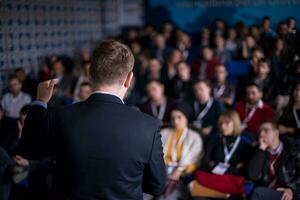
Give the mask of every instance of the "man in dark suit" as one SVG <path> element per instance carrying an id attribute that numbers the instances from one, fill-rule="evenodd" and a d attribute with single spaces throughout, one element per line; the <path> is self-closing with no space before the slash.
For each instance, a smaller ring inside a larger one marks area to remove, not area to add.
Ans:
<path id="1" fill-rule="evenodd" d="M 54 86 L 57 82 L 56 78 L 39 84 L 37 99 L 30 108 L 25 123 L 19 149 L 19 154 L 26 159 L 41 159 L 47 156 L 54 156 L 56 160 L 53 188 L 51 199 L 89 199 L 110 199 L 125 200 L 142 199 L 143 192 L 158 196 L 163 191 L 165 183 L 165 168 L 159 129 L 159 121 L 145 114 L 139 112 L 125 105 L 122 99 L 130 85 L 133 75 L 132 71 L 134 62 L 133 53 L 124 45 L 111 39 L 102 43 L 94 50 L 90 71 L 90 76 L 95 92 L 85 101 L 58 109 L 47 108 L 47 104 L 51 97 Z"/>

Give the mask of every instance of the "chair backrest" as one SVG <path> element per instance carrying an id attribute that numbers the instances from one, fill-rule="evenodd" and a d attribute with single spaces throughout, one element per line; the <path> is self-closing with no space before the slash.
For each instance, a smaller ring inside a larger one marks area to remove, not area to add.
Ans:
<path id="1" fill-rule="evenodd" d="M 228 72 L 228 78 L 231 82 L 236 83 L 239 77 L 247 75 L 249 72 L 250 65 L 250 61 L 248 60 L 239 60 L 237 61 L 233 61 L 225 63 L 226 68 Z"/>

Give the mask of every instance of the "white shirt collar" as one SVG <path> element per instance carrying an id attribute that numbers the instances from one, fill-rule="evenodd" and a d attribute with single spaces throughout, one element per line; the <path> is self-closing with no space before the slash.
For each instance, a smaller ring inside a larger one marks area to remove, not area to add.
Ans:
<path id="1" fill-rule="evenodd" d="M 95 94 L 105 94 L 114 96 L 118 98 L 122 101 L 123 104 L 125 104 L 122 98 L 116 94 L 114 93 L 103 91 L 95 91 L 90 95 Z"/>
<path id="2" fill-rule="evenodd" d="M 16 96 L 15 96 L 11 93 L 9 93 L 12 99 L 17 99 L 21 97 L 22 95 L 23 97 L 23 92 L 22 91 Z"/>
<path id="3" fill-rule="evenodd" d="M 248 103 L 246 103 L 246 106 L 250 108 L 254 107 L 262 109 L 264 106 L 264 104 L 262 100 L 259 100 L 259 101 L 255 106 L 251 105 Z"/>

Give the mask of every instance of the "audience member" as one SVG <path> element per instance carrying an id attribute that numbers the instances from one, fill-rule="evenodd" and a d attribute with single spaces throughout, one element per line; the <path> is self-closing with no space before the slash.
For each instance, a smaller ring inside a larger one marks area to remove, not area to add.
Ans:
<path id="1" fill-rule="evenodd" d="M 234 28 L 230 28 L 228 31 L 228 37 L 225 43 L 225 49 L 230 52 L 232 57 L 234 58 L 237 57 L 238 43 L 237 38 L 237 34 L 235 29 Z"/>
<path id="2" fill-rule="evenodd" d="M 224 36 L 218 35 L 216 36 L 215 37 L 215 48 L 214 53 L 217 59 L 222 63 L 226 63 L 231 61 L 232 57 L 232 56 L 231 52 L 226 49 L 225 46 L 225 41 L 223 37 Z"/>
<path id="3" fill-rule="evenodd" d="M 208 142 L 205 149 L 205 153 L 203 158 L 200 164 L 200 171 L 213 174 L 220 175 L 229 174 L 234 176 L 238 176 L 242 177 L 244 173 L 245 166 L 247 162 L 248 156 L 251 152 L 251 147 L 249 143 L 241 136 L 242 131 L 240 118 L 237 112 L 233 110 L 228 110 L 221 114 L 218 120 L 218 123 L 220 135 L 218 137 L 212 138 Z M 234 194 L 230 194 L 233 195 L 228 199 L 244 199 Z M 228 184 L 225 178 L 218 181 L 222 181 L 224 185 Z M 206 185 L 205 181 L 199 183 Z M 199 176 L 205 176 L 204 174 Z"/>
<path id="4" fill-rule="evenodd" d="M 161 73 L 162 78 L 161 78 L 163 83 L 165 83 L 169 80 L 173 78 L 176 74 L 176 66 L 179 62 L 183 60 L 183 56 L 180 50 L 176 49 L 174 49 L 170 54 L 165 64 L 166 65 L 163 65 Z"/>
<path id="5" fill-rule="evenodd" d="M 287 200 L 298 199 L 299 195 L 300 180 L 299 175 L 300 167 L 298 163 L 300 162 L 300 150 L 298 145 L 296 145 L 294 141 L 286 137 L 281 138 L 279 130 L 274 122 L 270 121 L 265 121 L 261 123 L 259 130 L 259 144 L 247 167 L 248 178 L 256 183 L 256 187 L 251 198 L 253 200 L 271 199 L 278 200 L 286 199 Z"/>
<path id="6" fill-rule="evenodd" d="M 186 32 L 168 21 L 157 27 L 150 25 L 138 28 L 130 28 L 124 34 L 114 37 L 129 46 L 134 56 L 135 64 L 133 71 L 134 77 L 124 100 L 128 106 L 136 106 L 142 111 L 159 119 L 163 128 L 161 132 L 164 145 L 166 163 L 171 167 L 164 195 L 154 198 L 165 199 L 184 198 L 181 183 L 193 177 L 193 172 L 200 162 L 200 172 L 213 173 L 214 168 L 217 172 L 225 161 L 224 147 L 230 152 L 239 137 L 238 146 L 229 162 L 225 167 L 225 174 L 252 180 L 257 185 L 251 198 L 256 199 L 299 198 L 298 181 L 300 171 L 295 164 L 298 160 L 298 147 L 293 144 L 300 143 L 300 123 L 298 119 L 300 115 L 300 85 L 300 54 L 299 47 L 300 35 L 296 25 L 296 18 L 292 17 L 284 19 L 278 24 L 274 24 L 269 16 L 262 18 L 261 23 L 248 26 L 243 20 L 228 28 L 223 19 L 216 19 L 213 23 L 201 28 L 201 33 Z M 11 184 L 12 176 L 21 177 L 35 167 L 43 165 L 44 161 L 26 160 L 16 155 L 25 108 L 36 95 L 36 83 L 57 77 L 61 82 L 55 87 L 48 107 L 63 106 L 86 100 L 91 94 L 92 86 L 89 82 L 89 70 L 91 59 L 90 49 L 85 47 L 71 58 L 65 55 L 41 55 L 40 65 L 33 68 L 15 68 L 1 74 L 5 81 L 10 77 L 7 84 L 1 84 L 0 99 L 0 156 L 4 164 L 6 153 L 13 163 L 5 168 L 9 171 L 8 181 L 1 185 L 2 168 L 0 164 L 0 199 L 8 200 L 7 194 L 12 190 L 10 199 L 46 199 L 47 193 L 44 186 L 48 168 L 38 167 L 36 173 L 19 179 L 35 186 L 25 187 L 21 184 Z M 253 154 L 249 146 L 252 141 L 252 146 L 264 147 Z M 279 156 L 276 148 L 278 141 L 283 148 Z M 15 165 L 21 169 L 20 173 L 11 172 Z M 230 194 L 230 199 L 240 199 L 240 195 Z M 240 118 L 240 120 L 234 111 L 223 111 L 234 107 Z M 277 123 L 269 122 L 273 118 L 279 119 Z M 173 158 L 177 166 L 172 170 Z M 232 188 L 233 183 L 223 182 Z M 197 133 L 198 131 L 204 140 L 204 146 L 201 138 Z M 248 165 L 246 159 L 253 157 Z M 174 148 L 177 150 L 174 158 L 169 155 L 174 155 Z M 188 128 L 189 120 L 193 129 Z M 206 152 L 202 160 L 201 152 Z M 184 167 L 178 167 L 180 163 L 184 163 Z M 249 172 L 245 174 L 245 164 Z M 173 143 L 177 145 L 173 148 Z"/>
<path id="7" fill-rule="evenodd" d="M 214 55 L 212 49 L 208 47 L 204 47 L 202 51 L 201 58 L 197 58 L 194 63 L 192 67 L 192 73 L 198 78 L 202 79 L 206 79 L 210 80 L 213 78 L 214 74 L 215 66 L 219 64 L 220 64 L 220 62 Z"/>
<path id="8" fill-rule="evenodd" d="M 32 96 L 34 96 L 36 94 L 37 86 L 37 82 L 33 79 L 28 76 L 23 68 L 18 68 L 15 70 L 15 74 L 16 76 L 22 84 L 22 91 Z"/>
<path id="9" fill-rule="evenodd" d="M 278 123 L 279 125 L 279 129 L 281 134 L 284 134 L 296 139 L 299 143 L 300 135 L 300 119 L 299 121 L 300 115 L 300 83 L 298 83 L 293 86 L 294 87 L 291 93 L 289 101 L 287 106 L 283 111 Z"/>
<path id="10" fill-rule="evenodd" d="M 253 137 L 257 135 L 259 128 L 259 126 L 262 121 L 271 119 L 274 117 L 274 113 L 271 107 L 262 100 L 263 95 L 263 91 L 262 90 L 258 85 L 254 83 L 250 83 L 246 88 L 246 100 L 242 102 L 238 102 L 235 107 L 236 111 L 238 112 L 242 122 L 242 130 L 248 133 Z"/>
<path id="11" fill-rule="evenodd" d="M 158 34 L 154 36 L 153 46 L 150 50 L 150 53 L 152 57 L 157 59 L 162 63 L 166 61 L 169 56 L 171 50 L 170 47 L 168 47 L 166 43 L 166 39 L 163 34 Z"/>
<path id="12" fill-rule="evenodd" d="M 58 78 L 59 79 L 59 83 L 56 89 L 57 89 L 57 94 L 61 95 L 65 97 L 72 97 L 72 95 L 74 91 L 76 80 L 76 79 L 71 73 L 71 71 L 73 67 L 73 62 L 70 58 L 62 56 L 63 57 L 59 57 L 54 63 L 53 66 L 54 74 L 54 78 Z"/>
<path id="13" fill-rule="evenodd" d="M 89 62 L 85 62 L 82 67 L 84 68 L 81 71 L 80 75 L 79 75 L 77 80 L 76 83 L 74 90 L 74 95 L 73 95 L 74 97 L 72 98 L 77 99 L 79 98 L 80 88 L 81 84 L 85 82 L 89 82 L 89 72 L 90 64 Z"/>
<path id="14" fill-rule="evenodd" d="M 211 134 L 216 133 L 218 132 L 217 123 L 216 119 L 218 119 L 219 115 L 223 112 L 224 108 L 223 104 L 217 100 L 214 99 L 211 95 L 211 87 L 209 82 L 205 80 L 199 80 L 194 84 L 194 88 L 195 100 L 192 104 L 193 109 L 192 122 L 194 127 L 199 130 L 201 134 L 202 134 L 206 137 L 210 135 Z"/>
<path id="15" fill-rule="evenodd" d="M 82 82 L 79 89 L 78 99 L 75 99 L 75 102 L 78 102 L 87 100 L 88 98 L 92 93 L 92 87 L 91 83 L 87 82 Z"/>
<path id="16" fill-rule="evenodd" d="M 275 106 L 276 102 L 276 99 L 279 94 L 280 90 L 279 89 L 279 85 L 277 80 L 271 73 L 271 63 L 267 60 L 263 58 L 259 60 L 258 65 L 257 71 L 253 72 L 255 73 L 253 77 L 249 77 L 250 81 L 256 83 L 263 91 L 263 101 L 273 106 Z"/>
<path id="17" fill-rule="evenodd" d="M 164 154 L 165 163 L 167 168 L 167 173 L 168 179 L 164 194 L 164 195 L 158 199 L 168 199 L 172 200 L 174 199 L 178 199 L 180 195 L 178 189 L 176 185 L 180 179 L 180 177 L 184 176 L 193 172 L 197 169 L 201 156 L 203 149 L 203 143 L 201 138 L 198 133 L 188 128 L 188 120 L 191 114 L 191 109 L 188 105 L 180 103 L 174 108 L 171 113 L 171 121 L 172 127 L 163 129 L 161 131 Z"/>
<path id="18" fill-rule="evenodd" d="M 250 59 L 252 57 L 253 51 L 254 50 L 256 46 L 256 42 L 254 38 L 250 35 L 249 35 L 242 41 L 242 45 L 241 54 L 243 59 Z"/>
<path id="19" fill-rule="evenodd" d="M 10 118 L 17 119 L 19 118 L 19 114 L 21 109 L 24 105 L 32 103 L 31 102 L 31 97 L 27 94 L 23 92 L 22 91 L 22 84 L 20 80 L 15 76 L 9 78 L 8 83 L 9 88 L 9 92 L 5 94 L 4 95 L 1 101 L 1 106 L 5 114 L 5 116 Z"/>
<path id="20" fill-rule="evenodd" d="M 169 81 L 167 85 L 167 95 L 168 95 L 173 98 L 179 100 L 187 101 L 191 101 L 193 97 L 193 78 L 191 74 L 190 67 L 186 62 L 182 61 L 176 65 L 176 76 Z"/>
<path id="21" fill-rule="evenodd" d="M 143 112 L 148 114 L 160 120 L 161 124 L 161 125 L 170 123 L 170 114 L 175 104 L 175 102 L 171 99 L 167 97 L 166 97 L 164 89 L 165 88 L 163 84 L 157 80 L 153 79 L 147 83 L 146 88 L 148 99 L 147 101 L 139 106 L 139 109 Z"/>
<path id="22" fill-rule="evenodd" d="M 235 97 L 235 89 L 234 85 L 230 84 L 228 80 L 227 79 L 228 73 L 225 66 L 221 64 L 219 65 L 217 65 L 215 69 L 215 77 L 212 83 L 212 93 L 214 98 L 224 103 L 227 107 L 231 107 L 233 104 Z"/>

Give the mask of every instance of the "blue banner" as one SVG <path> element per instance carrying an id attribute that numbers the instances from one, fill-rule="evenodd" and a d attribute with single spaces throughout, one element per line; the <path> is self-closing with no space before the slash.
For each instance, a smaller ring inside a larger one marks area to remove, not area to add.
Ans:
<path id="1" fill-rule="evenodd" d="M 187 31 L 191 32 L 200 30 L 204 26 L 211 25 L 216 18 L 222 18 L 229 26 L 239 21 L 243 21 L 247 25 L 260 24 L 262 17 L 267 16 L 271 18 L 273 28 L 277 27 L 278 23 L 286 19 L 291 16 L 297 19 L 297 27 L 300 27 L 300 0 L 149 0 L 147 12 L 147 22 L 153 25 L 160 27 L 165 21 L 171 21 L 178 26 Z"/>

